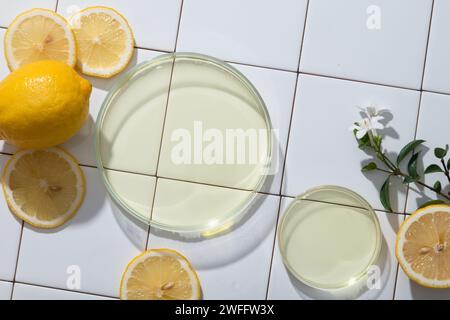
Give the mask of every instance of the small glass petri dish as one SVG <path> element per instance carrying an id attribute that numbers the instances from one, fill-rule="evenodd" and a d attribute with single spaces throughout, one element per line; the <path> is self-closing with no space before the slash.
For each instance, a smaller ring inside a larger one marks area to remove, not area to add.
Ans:
<path id="1" fill-rule="evenodd" d="M 341 289 L 355 284 L 365 276 L 369 270 L 376 262 L 380 253 L 382 234 L 376 214 L 366 200 L 351 190 L 336 186 L 322 186 L 307 191 L 293 200 L 285 212 L 280 224 L 278 242 L 283 261 L 290 273 L 303 283 L 311 287 L 322 290 Z"/>
<path id="2" fill-rule="evenodd" d="M 263 100 L 253 85 L 237 69 L 226 63 L 208 56 L 190 53 L 174 53 L 163 55 L 136 66 L 122 77 L 110 91 L 103 104 L 96 122 L 95 148 L 97 164 L 109 195 L 128 214 L 145 223 L 164 230 L 187 234 L 209 236 L 229 229 L 248 213 L 258 193 L 266 183 L 272 159 L 272 129 L 270 119 Z"/>

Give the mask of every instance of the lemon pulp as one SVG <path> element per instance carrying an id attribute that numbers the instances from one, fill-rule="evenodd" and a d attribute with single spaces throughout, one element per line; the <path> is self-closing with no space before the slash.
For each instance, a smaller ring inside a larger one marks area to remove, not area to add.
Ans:
<path id="1" fill-rule="evenodd" d="M 143 253 L 131 261 L 122 277 L 120 297 L 127 300 L 194 300 L 200 298 L 201 291 L 199 281 L 196 273 L 186 258 L 176 251 L 168 249 L 153 249 Z"/>
<path id="2" fill-rule="evenodd" d="M 84 177 L 81 170 L 73 158 L 60 148 L 53 148 L 42 150 L 28 150 L 20 151 L 11 158 L 5 167 L 2 182 L 3 188 L 7 202 L 11 210 L 20 218 L 37 227 L 48 228 L 54 228 L 64 223 L 76 213 L 84 197 Z"/>
<path id="3" fill-rule="evenodd" d="M 44 9 L 34 9 L 21 14 L 11 23 L 5 36 L 4 43 L 5 51 L 8 64 L 12 71 L 24 65 L 35 61 L 46 60 L 55 60 L 63 62 L 73 67 L 76 62 L 76 46 L 74 37 L 69 25 L 64 18 L 52 11 Z"/>

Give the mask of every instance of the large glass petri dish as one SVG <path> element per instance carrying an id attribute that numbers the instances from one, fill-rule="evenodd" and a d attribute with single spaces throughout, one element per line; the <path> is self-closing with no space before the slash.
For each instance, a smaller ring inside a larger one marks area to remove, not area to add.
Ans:
<path id="1" fill-rule="evenodd" d="M 280 223 L 278 242 L 283 261 L 290 273 L 300 281 L 311 287 L 323 290 L 344 288 L 355 284 L 365 276 L 377 260 L 381 249 L 382 234 L 376 214 L 367 201 L 351 190 L 336 186 L 322 186 L 307 191 L 293 200 L 285 212 Z"/>
<path id="2" fill-rule="evenodd" d="M 189 53 L 175 53 L 163 55 L 135 67 L 122 77 L 106 97 L 97 119 L 95 140 L 97 164 L 109 194 L 125 212 L 145 223 L 164 230 L 182 233 L 207 236 L 216 234 L 229 229 L 250 211 L 258 193 L 268 181 L 273 146 L 271 122 L 263 100 L 252 84 L 235 68 L 212 57 Z"/>

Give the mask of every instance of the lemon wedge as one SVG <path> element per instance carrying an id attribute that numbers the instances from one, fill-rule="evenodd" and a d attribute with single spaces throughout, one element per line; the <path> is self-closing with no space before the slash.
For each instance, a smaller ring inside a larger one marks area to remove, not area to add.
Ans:
<path id="1" fill-rule="evenodd" d="M 7 63 L 11 71 L 15 70 L 24 65 L 33 62 L 43 60 L 55 60 L 63 62 L 72 67 L 76 65 L 76 45 L 73 33 L 68 23 L 63 17 L 52 11 L 45 9 L 32 9 L 17 16 L 9 26 L 4 39 L 4 49 Z"/>
<path id="2" fill-rule="evenodd" d="M 124 300 L 199 300 L 201 295 L 200 283 L 197 274 L 187 259 L 182 255 L 174 250 L 166 249 L 152 249 L 141 254 L 132 260 L 127 267 L 122 278 L 120 290 L 120 298 Z"/>
<path id="3" fill-rule="evenodd" d="M 70 23 L 75 35 L 78 47 L 78 67 L 83 74 L 104 78 L 109 78 L 120 72 L 127 66 L 131 59 L 134 51 L 134 39 L 132 31 L 126 19 L 119 13 L 111 8 L 100 6 L 85 8 L 70 18 Z"/>
<path id="4" fill-rule="evenodd" d="M 397 236 L 396 249 L 396 255 L 400 265 L 408 277 L 422 286 L 433 288 L 450 288 L 450 205 L 433 205 L 418 210 L 405 220 L 400 229 Z"/>
<path id="5" fill-rule="evenodd" d="M 20 151 L 10 158 L 3 171 L 2 184 L 5 197 L 10 210 L 19 218 L 36 227 L 43 228 L 55 228 L 63 224 L 75 215 L 82 203 L 85 193 L 85 182 L 83 173 L 74 158 L 59 147 L 39 150 L 26 150 Z"/>

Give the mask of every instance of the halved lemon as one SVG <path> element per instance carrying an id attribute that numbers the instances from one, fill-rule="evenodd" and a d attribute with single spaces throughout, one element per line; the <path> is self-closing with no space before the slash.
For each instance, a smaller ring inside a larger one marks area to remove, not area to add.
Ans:
<path id="1" fill-rule="evenodd" d="M 87 8 L 77 13 L 70 18 L 70 23 L 75 35 L 78 47 L 78 66 L 82 73 L 87 75 L 105 78 L 109 78 L 120 72 L 127 66 L 131 59 L 134 51 L 134 39 L 132 31 L 126 19 L 119 13 L 113 9 L 107 7 L 97 6 Z"/>
<path id="2" fill-rule="evenodd" d="M 409 278 L 423 286 L 433 288 L 450 288 L 450 205 L 433 205 L 418 210 L 405 220 L 400 229 L 397 236 L 396 249 L 396 255 L 400 265 Z"/>
<path id="3" fill-rule="evenodd" d="M 195 271 L 187 259 L 182 255 L 176 251 L 168 249 L 152 249 L 141 254 L 132 260 L 127 267 L 122 277 L 120 289 L 120 298 L 124 300 L 199 300 L 201 295 L 201 289 L 199 280 Z"/>
<path id="4" fill-rule="evenodd" d="M 20 151 L 10 158 L 3 171 L 2 184 L 5 197 L 8 205 L 12 212 L 19 218 L 36 227 L 45 228 L 54 228 L 63 224 L 75 215 L 82 203 L 85 193 L 85 180 L 81 169 L 73 157 L 62 149 L 56 147 L 42 150 L 26 150 Z"/>
<path id="5" fill-rule="evenodd" d="M 64 62 L 72 67 L 76 65 L 76 45 L 73 33 L 67 21 L 61 16 L 51 10 L 43 9 L 32 9 L 17 16 L 9 26 L 4 39 L 4 47 L 6 59 L 9 67 L 12 71 L 17 69 L 23 65 L 33 62 L 43 60 L 56 60 Z"/>

